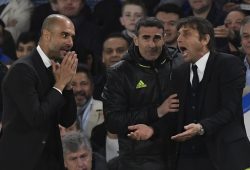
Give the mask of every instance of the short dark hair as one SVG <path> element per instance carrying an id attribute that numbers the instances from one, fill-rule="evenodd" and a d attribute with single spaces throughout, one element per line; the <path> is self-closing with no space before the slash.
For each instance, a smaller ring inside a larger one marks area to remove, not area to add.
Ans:
<path id="1" fill-rule="evenodd" d="M 200 38 L 201 39 L 206 38 L 204 37 L 208 34 L 210 37 L 210 39 L 208 43 L 207 47 L 210 51 L 214 51 L 215 47 L 215 43 L 214 30 L 212 25 L 208 20 L 198 17 L 193 16 L 189 16 L 181 19 L 177 22 L 177 30 L 178 30 L 182 27 L 189 27 L 198 31 Z"/>
<path id="2" fill-rule="evenodd" d="M 108 34 L 104 39 L 103 43 L 109 39 L 112 38 L 119 38 L 124 39 L 127 43 L 128 47 L 129 46 L 129 42 L 127 38 L 120 32 L 115 32 Z"/>
<path id="3" fill-rule="evenodd" d="M 154 16 L 158 15 L 156 14 L 160 12 L 169 13 L 174 13 L 180 17 L 178 18 L 182 18 L 183 17 L 183 13 L 181 9 L 178 5 L 171 3 L 164 3 L 160 5 L 155 9 L 154 14 Z"/>
<path id="4" fill-rule="evenodd" d="M 144 15 L 146 15 L 147 11 L 146 7 L 145 6 L 145 5 L 142 0 L 125 0 L 122 4 L 121 12 L 123 13 L 124 9 L 125 6 L 128 5 L 135 5 L 140 6 L 143 10 Z"/>
<path id="5" fill-rule="evenodd" d="M 139 30 L 142 27 L 156 27 L 163 30 L 164 32 L 164 26 L 163 22 L 158 19 L 154 17 L 147 17 L 145 18 L 141 18 L 136 24 L 135 28 L 135 32 L 134 32 L 136 36 L 138 36 Z"/>
<path id="6" fill-rule="evenodd" d="M 78 63 L 78 64 L 77 68 L 76 73 L 85 73 L 86 74 L 88 78 L 91 82 L 93 85 L 93 78 L 91 73 L 90 70 L 89 70 L 87 65 L 82 63 Z"/>
<path id="7" fill-rule="evenodd" d="M 24 43 L 25 44 L 29 42 L 34 42 L 36 45 L 37 43 L 36 35 L 32 32 L 22 32 L 19 36 L 17 40 L 16 47 L 17 48 L 19 47 L 17 46 L 21 43 Z"/>

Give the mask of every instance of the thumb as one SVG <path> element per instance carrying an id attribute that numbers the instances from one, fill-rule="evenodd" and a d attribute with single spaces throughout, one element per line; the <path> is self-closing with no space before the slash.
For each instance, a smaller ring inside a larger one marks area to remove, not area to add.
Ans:
<path id="1" fill-rule="evenodd" d="M 128 129 L 131 130 L 136 130 L 137 129 L 137 125 L 131 125 L 133 126 L 128 126 Z"/>

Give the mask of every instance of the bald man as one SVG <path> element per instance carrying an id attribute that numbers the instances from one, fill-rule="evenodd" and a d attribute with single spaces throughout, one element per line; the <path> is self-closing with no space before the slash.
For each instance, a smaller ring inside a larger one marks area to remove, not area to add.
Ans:
<path id="1" fill-rule="evenodd" d="M 73 37 L 75 34 L 75 29 L 73 24 L 70 19 L 62 15 L 54 15 L 47 16 L 42 25 L 41 36 L 38 45 L 35 51 L 28 57 L 23 58 L 14 63 L 11 67 L 3 82 L 3 122 L 2 134 L 0 141 L 0 165 L 1 169 L 16 170 L 16 169 L 29 170 L 60 170 L 64 168 L 62 150 L 58 124 L 68 127 L 73 124 L 76 118 L 76 106 L 72 89 L 70 82 L 76 71 L 77 61 L 77 53 L 69 51 L 73 45 Z"/>

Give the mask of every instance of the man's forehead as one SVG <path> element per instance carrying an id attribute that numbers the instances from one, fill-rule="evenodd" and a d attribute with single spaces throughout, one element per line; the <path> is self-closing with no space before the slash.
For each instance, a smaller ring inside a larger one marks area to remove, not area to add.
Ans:
<path id="1" fill-rule="evenodd" d="M 153 26 L 155 27 L 141 27 L 138 32 L 139 35 L 154 35 L 152 34 L 157 35 L 162 35 L 164 33 L 164 29 L 160 28 Z"/>

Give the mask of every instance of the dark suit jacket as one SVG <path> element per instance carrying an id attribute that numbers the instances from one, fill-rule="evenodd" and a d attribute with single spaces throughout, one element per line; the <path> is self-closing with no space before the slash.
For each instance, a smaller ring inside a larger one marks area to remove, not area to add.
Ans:
<path id="1" fill-rule="evenodd" d="M 58 123 L 66 127 L 70 126 L 76 120 L 76 106 L 73 94 L 73 92 L 64 90 L 62 95 L 56 90 L 52 88 L 54 81 L 49 75 L 52 75 L 45 66 L 36 49 L 31 56 L 20 59 L 14 63 L 5 77 L 3 84 L 3 127 L 2 135 L 0 139 L 0 170 L 14 170 L 18 169 L 29 170 L 34 170 L 38 163 L 39 162 L 43 162 L 44 167 L 53 165 L 54 167 L 63 168 L 63 160 L 62 149 L 58 125 Z M 52 156 L 54 161 L 47 162 L 47 160 L 51 160 Z M 48 159 L 43 160 L 46 156 Z"/>
<path id="2" fill-rule="evenodd" d="M 234 56 L 222 53 L 210 53 L 210 55 L 206 65 L 204 76 L 202 80 L 204 85 L 201 92 L 200 103 L 198 107 L 198 113 L 200 117 L 200 122 L 206 131 L 204 136 L 207 149 L 211 159 L 219 170 L 240 170 L 250 166 L 250 144 L 246 134 L 243 120 L 242 107 L 242 93 L 245 83 L 245 73 L 244 66 L 240 59 Z M 177 133 L 182 132 L 184 124 L 184 108 L 186 101 L 187 87 L 190 82 L 190 65 L 185 63 L 173 73 L 174 84 L 176 85 L 179 99 L 180 99 L 180 108 L 179 113 L 176 113 L 178 122 Z"/>

